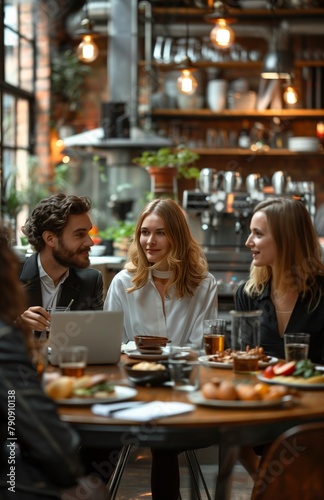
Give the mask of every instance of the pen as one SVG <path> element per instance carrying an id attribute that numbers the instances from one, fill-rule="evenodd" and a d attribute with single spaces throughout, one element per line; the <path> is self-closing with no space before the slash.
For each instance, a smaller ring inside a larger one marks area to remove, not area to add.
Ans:
<path id="1" fill-rule="evenodd" d="M 69 310 L 74 301 L 74 299 L 71 299 L 70 303 L 68 305 L 64 311 L 65 312 Z"/>

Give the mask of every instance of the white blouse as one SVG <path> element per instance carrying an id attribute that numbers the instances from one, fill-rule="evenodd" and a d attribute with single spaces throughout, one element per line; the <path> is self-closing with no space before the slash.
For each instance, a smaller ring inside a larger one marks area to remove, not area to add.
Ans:
<path id="1" fill-rule="evenodd" d="M 217 293 L 217 283 L 215 277 L 209 273 L 197 289 L 193 296 L 186 296 L 180 299 L 174 296 L 171 288 L 164 300 L 165 315 L 164 316 L 162 299 L 155 285 L 151 275 L 144 287 L 128 294 L 126 290 L 134 285 L 131 281 L 132 275 L 126 270 L 121 270 L 113 279 L 109 287 L 103 310 L 124 312 L 124 342 L 134 340 L 134 336 L 139 334 L 165 336 L 171 340 L 173 345 L 181 346 L 189 342 L 201 347 L 203 338 L 203 320 L 217 317 L 218 298 Z"/>

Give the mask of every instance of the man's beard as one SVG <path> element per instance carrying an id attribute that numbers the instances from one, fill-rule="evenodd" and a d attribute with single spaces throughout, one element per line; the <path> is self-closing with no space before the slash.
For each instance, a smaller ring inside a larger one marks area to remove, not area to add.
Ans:
<path id="1" fill-rule="evenodd" d="M 79 253 L 83 252 L 86 250 L 90 251 L 90 247 L 88 248 L 83 248 L 76 251 L 71 251 L 66 247 L 61 238 L 59 238 L 58 241 L 59 245 L 59 249 L 57 250 L 54 249 L 52 254 L 57 263 L 62 266 L 66 268 L 75 267 L 83 269 L 89 267 L 90 263 L 90 259 L 79 261 L 77 257 Z"/>

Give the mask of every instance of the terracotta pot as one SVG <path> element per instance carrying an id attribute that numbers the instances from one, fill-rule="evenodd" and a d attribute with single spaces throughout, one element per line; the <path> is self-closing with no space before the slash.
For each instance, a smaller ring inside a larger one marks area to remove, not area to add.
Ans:
<path id="1" fill-rule="evenodd" d="M 147 168 L 149 174 L 151 179 L 151 192 L 157 195 L 161 195 L 165 194 L 170 195 L 176 199 L 178 195 L 177 180 L 177 168 L 173 167 L 156 167 L 152 166 Z"/>

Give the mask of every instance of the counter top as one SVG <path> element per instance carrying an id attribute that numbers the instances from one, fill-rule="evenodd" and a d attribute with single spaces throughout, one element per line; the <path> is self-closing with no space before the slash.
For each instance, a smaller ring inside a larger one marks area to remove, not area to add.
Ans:
<path id="1" fill-rule="evenodd" d="M 91 257 L 90 255 L 90 266 L 106 265 L 106 266 L 111 268 L 114 269 L 120 269 L 123 265 L 126 259 L 125 257 L 121 256 L 99 256 L 95 257 L 95 256 Z"/>

